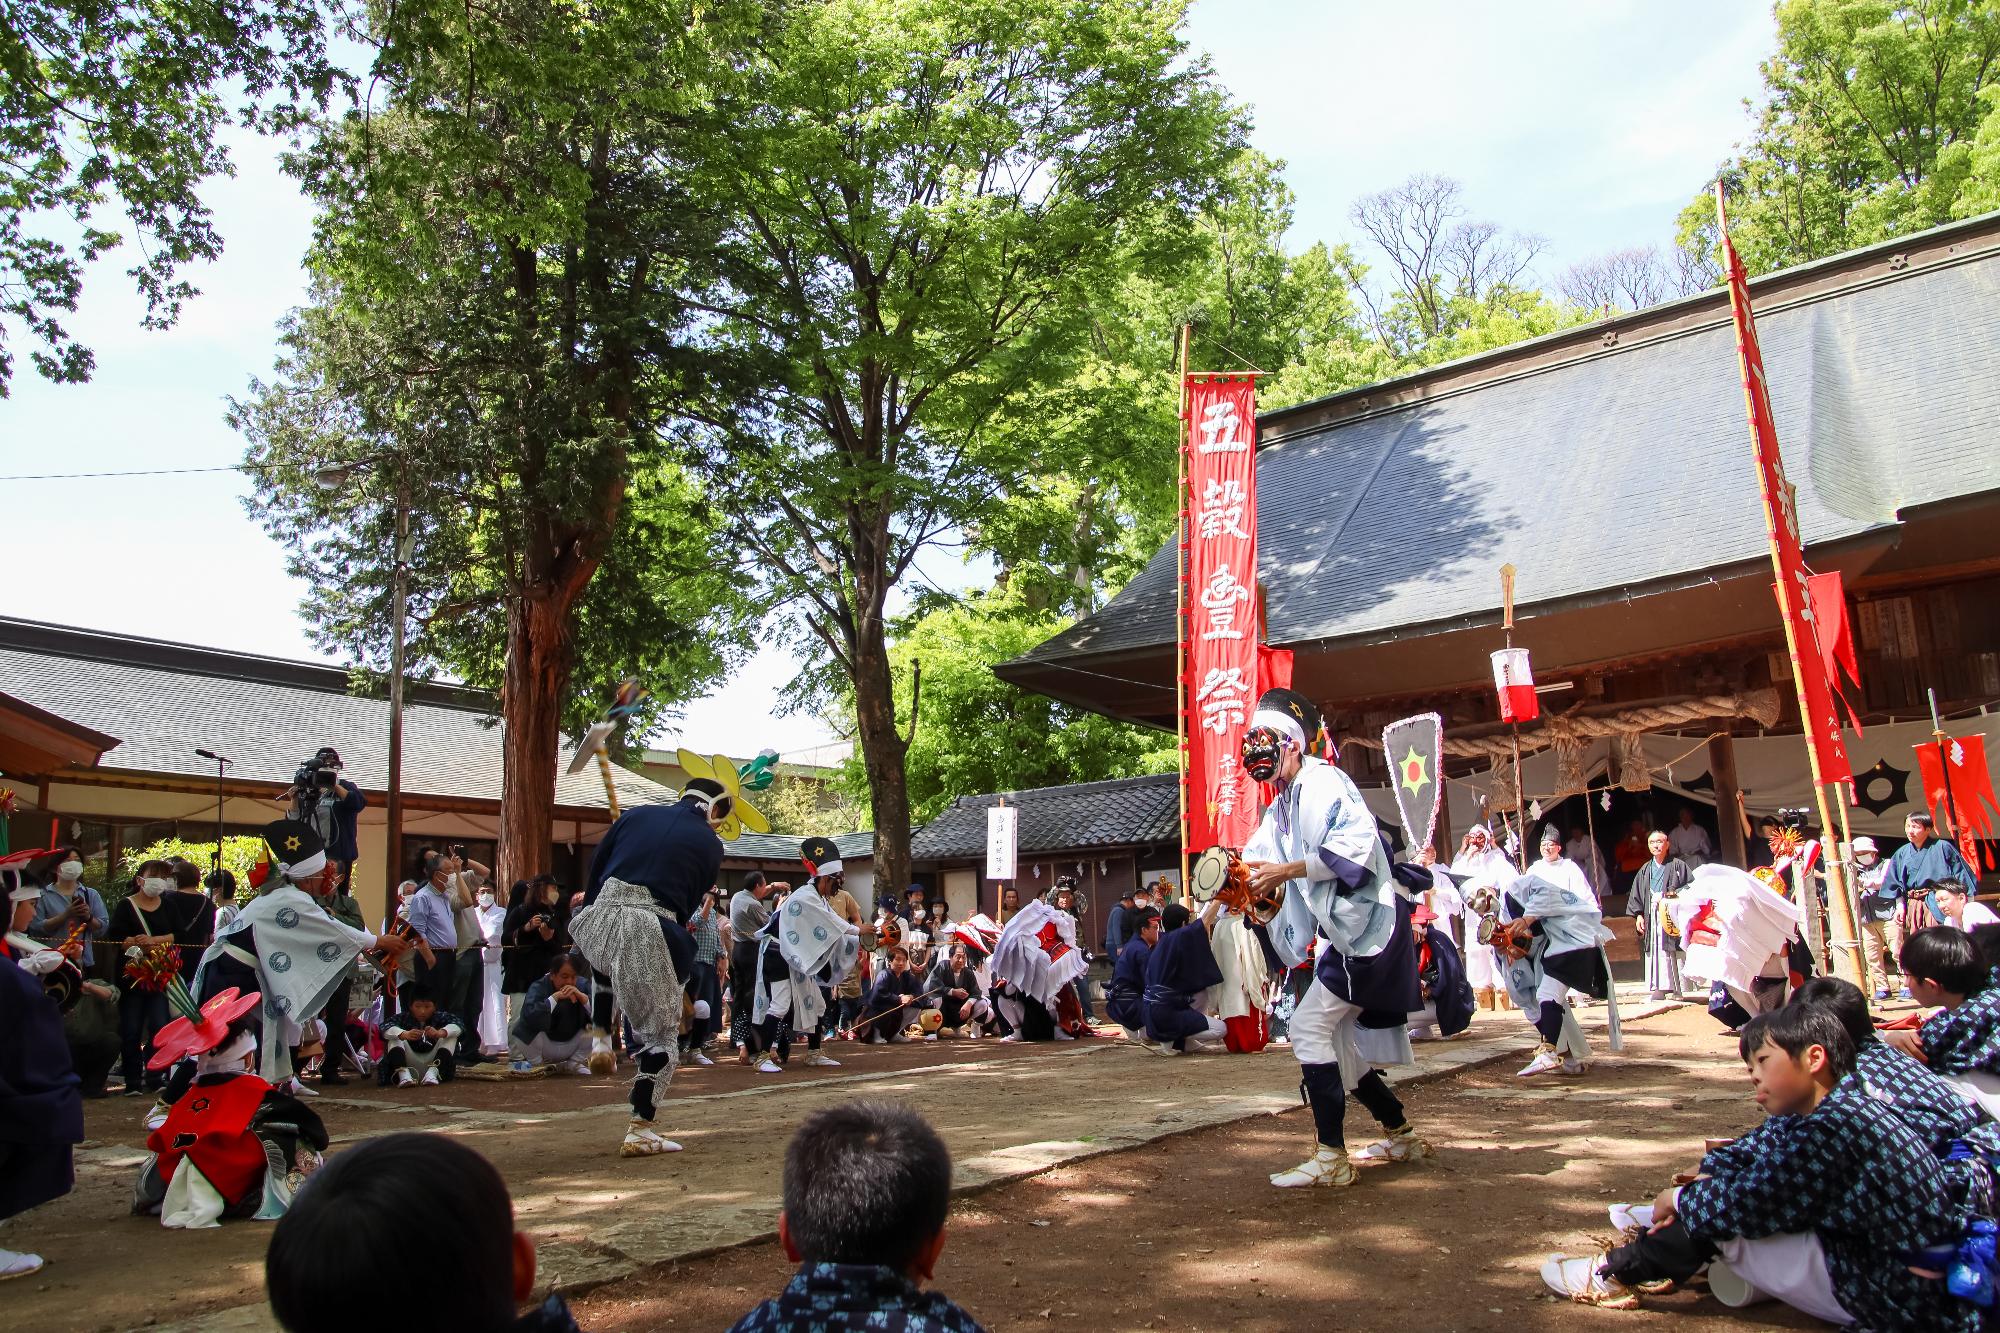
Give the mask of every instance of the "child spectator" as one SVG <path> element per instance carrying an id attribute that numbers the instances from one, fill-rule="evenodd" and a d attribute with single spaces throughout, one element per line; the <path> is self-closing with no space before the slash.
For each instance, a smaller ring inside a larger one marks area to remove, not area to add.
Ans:
<path id="1" fill-rule="evenodd" d="M 510 1033 L 509 1054 L 512 1072 L 526 1072 L 539 1065 L 559 1065 L 572 1073 L 589 1074 L 585 1046 L 589 1033 L 589 1000 L 576 985 L 576 965 L 568 955 L 557 955 L 547 973 L 527 989 L 519 1018 Z"/>
<path id="2" fill-rule="evenodd" d="M 1548 1285 L 1582 1303 L 1633 1309 L 1636 1287 L 1687 1280 L 1708 1264 L 1711 1286 L 1747 1284 L 1818 1319 L 1870 1328 L 1977 1329 L 1977 1309 L 1947 1292 L 1942 1273 L 1912 1265 L 1913 1254 L 1958 1243 L 1961 1223 L 1941 1167 L 1918 1135 L 1853 1076 L 1855 1049 L 1839 1019 L 1824 1006 L 1806 1002 L 1758 1016 L 1745 1026 L 1738 1045 L 1767 1119 L 1750 1133 L 1706 1155 L 1693 1182 L 1664 1190 L 1654 1202 L 1651 1230 L 1597 1258 L 1552 1258 L 1541 1270 Z"/>
<path id="3" fill-rule="evenodd" d="M 429 1087 L 454 1077 L 454 1052 L 462 1028 L 454 1015 L 438 1010 L 429 990 L 421 984 L 413 983 L 401 989 L 404 1009 L 382 1027 L 387 1048 L 377 1074 L 381 1085 L 409 1086 L 418 1082 Z"/>
<path id="4" fill-rule="evenodd" d="M 802 1265 L 781 1294 L 754 1307 L 730 1333 L 839 1333 L 843 1330 L 894 1329 L 910 1333 L 979 1333 L 980 1325 L 944 1295 L 920 1289 L 932 1276 L 944 1246 L 952 1167 L 948 1151 L 938 1134 L 915 1112 L 895 1103 L 854 1102 L 813 1113 L 800 1126 L 786 1150 L 779 1238 L 788 1258 Z"/>
<path id="5" fill-rule="evenodd" d="M 531 1239 L 514 1228 L 512 1203 L 498 1170 L 472 1148 L 442 1135 L 399 1133 L 371 1139 L 336 1155 L 310 1180 L 272 1232 L 266 1259 L 266 1292 L 273 1312 L 287 1333 L 341 1333 L 382 1324 L 389 1299 L 395 1327 L 468 1333 L 577 1333 L 563 1298 L 551 1295 L 538 1309 L 517 1318 L 517 1304 L 528 1299 L 536 1279 L 535 1251 Z M 421 1278 L 409 1280 L 412 1236 L 422 1236 Z"/>
<path id="6" fill-rule="evenodd" d="M 1963 1096 L 1984 1106 L 1990 1115 L 2000 1110 L 2000 991 L 1992 987 L 1990 968 L 1973 937 L 1949 925 L 1918 930 L 1905 941 L 1899 959 L 1912 996 L 1924 1007 L 1942 1006 L 1916 1029 L 1887 1032 L 1886 1040 L 1921 1060 Z"/>
<path id="7" fill-rule="evenodd" d="M 864 1042 L 908 1042 L 904 1030 L 915 1018 L 915 1006 L 910 1000 L 919 993 L 918 978 L 911 970 L 909 950 L 900 945 L 889 950 L 888 967 L 877 979 L 867 998 L 859 1026 Z"/>

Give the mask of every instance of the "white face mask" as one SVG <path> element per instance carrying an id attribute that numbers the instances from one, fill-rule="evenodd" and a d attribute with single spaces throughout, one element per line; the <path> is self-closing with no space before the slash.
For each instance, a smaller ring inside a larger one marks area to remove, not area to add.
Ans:
<path id="1" fill-rule="evenodd" d="M 83 866 L 80 861 L 70 860 L 59 864 L 58 873 L 60 879 L 66 882 L 73 882 L 79 880 L 83 871 Z"/>
<path id="2" fill-rule="evenodd" d="M 489 893 L 480 893 L 477 897 L 477 901 L 480 907 L 484 908 L 491 907 L 494 901 L 494 896 Z"/>
<path id="3" fill-rule="evenodd" d="M 150 877 L 140 880 L 140 887 L 143 892 L 157 896 L 162 896 L 174 888 L 174 882 L 171 878 Z"/>

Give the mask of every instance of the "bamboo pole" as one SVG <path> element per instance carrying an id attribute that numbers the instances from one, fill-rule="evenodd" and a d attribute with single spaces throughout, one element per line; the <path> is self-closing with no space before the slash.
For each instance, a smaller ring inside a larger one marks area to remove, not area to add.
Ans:
<path id="1" fill-rule="evenodd" d="M 1179 773 L 1180 891 L 1184 896 L 1188 892 L 1190 827 L 1187 706 L 1187 569 L 1189 536 L 1187 490 L 1187 452 L 1189 440 L 1189 401 L 1187 377 L 1192 329 L 1191 322 L 1182 324 L 1179 340 L 1179 438 L 1177 442 L 1177 562 L 1176 657 L 1175 661 L 1177 745 Z"/>
<path id="2" fill-rule="evenodd" d="M 1525 874 L 1528 862 L 1528 845 L 1525 808 L 1525 795 L 1522 777 L 1518 721 L 1510 720 L 1515 801 L 1516 865 Z M 1503 616 L 1504 646 L 1511 649 L 1511 637 L 1514 626 L 1514 609 L 1516 568 L 1510 563 L 1503 564 L 1500 570 L 1503 596 Z"/>
<path id="3" fill-rule="evenodd" d="M 1796 629 L 1801 609 L 1796 603 L 1804 593 L 1787 578 L 1778 537 L 1778 496 L 1764 496 L 1766 525 L 1777 595 L 1807 751 L 1820 830 L 1824 839 L 1834 827 L 1827 799 L 1827 784 L 1812 733 L 1815 724 L 1808 700 L 1804 674 L 1806 667 Z M 1828 956 L 1820 960 L 1831 971 L 1865 989 L 1867 980 L 1860 954 L 1858 929 L 1849 896 L 1844 868 L 1837 859 L 1828 859 L 1826 867 L 1828 909 L 1832 925 L 1840 937 L 1826 940 Z M 1757 417 L 1751 370 L 1740 335 L 1737 344 L 1747 418 L 1755 441 Z M 1727 223 L 1722 182 L 1714 186 L 1718 225 L 1726 239 Z M 1802 912 L 1812 912 L 1813 904 L 1801 902 Z M 1836 967 L 1831 955 L 1837 951 L 1841 954 Z M 1760 461 L 1759 492 L 1764 488 Z M 1812 668 L 1819 669 L 1816 656 Z"/>

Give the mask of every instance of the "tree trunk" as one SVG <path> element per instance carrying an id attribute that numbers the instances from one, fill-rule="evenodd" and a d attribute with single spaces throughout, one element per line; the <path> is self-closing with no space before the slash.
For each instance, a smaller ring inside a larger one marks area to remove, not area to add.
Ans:
<path id="1" fill-rule="evenodd" d="M 508 885 L 550 869 L 554 800 L 562 714 L 575 661 L 570 612 L 575 597 L 544 586 L 510 600 L 502 704 L 504 765 L 496 874 L 498 885 Z"/>
<path id="2" fill-rule="evenodd" d="M 910 877 L 911 820 L 906 777 L 906 744 L 896 724 L 894 692 L 884 626 L 879 615 L 860 618 L 853 657 L 857 729 L 868 781 L 875 832 L 875 882 L 877 894 L 892 893 L 899 898 Z"/>

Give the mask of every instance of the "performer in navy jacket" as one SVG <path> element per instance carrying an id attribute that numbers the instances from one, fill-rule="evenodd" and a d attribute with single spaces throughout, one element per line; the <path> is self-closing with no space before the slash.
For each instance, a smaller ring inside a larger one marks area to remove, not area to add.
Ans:
<path id="1" fill-rule="evenodd" d="M 631 1100 L 632 1114 L 620 1155 L 641 1156 L 680 1150 L 655 1130 L 655 1089 L 670 1084 L 677 1058 L 684 981 L 692 972 L 695 944 L 683 924 L 717 880 L 724 849 L 715 828 L 728 817 L 734 799 L 715 780 L 690 779 L 675 805 L 636 808 L 620 815 L 596 850 L 585 888 L 585 903 L 571 920 L 571 938 L 593 969 L 593 1071 L 607 1073 L 616 1068 L 609 1041 L 614 984 L 627 1020 L 641 1042 Z"/>
<path id="2" fill-rule="evenodd" d="M 1147 966 L 1160 934 L 1160 914 L 1155 908 L 1136 908 L 1129 909 L 1127 925 L 1132 932 L 1116 956 L 1113 974 L 1107 994 L 1107 1014 L 1134 1040 L 1145 1041 L 1146 1014 L 1145 997 Z"/>
<path id="3" fill-rule="evenodd" d="M 1192 1039 L 1199 1045 L 1223 1040 L 1225 1029 L 1220 1019 L 1194 1009 L 1194 1002 L 1202 992 L 1224 980 L 1211 948 L 1210 930 L 1221 903 L 1212 899 L 1197 920 L 1189 921 L 1187 909 L 1178 904 L 1168 907 L 1162 919 L 1163 931 L 1147 963 L 1145 994 L 1148 1038 L 1182 1053 Z"/>

